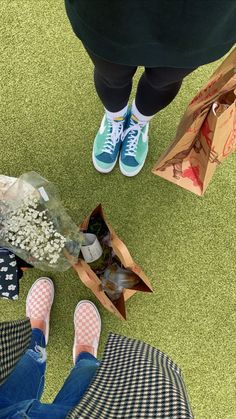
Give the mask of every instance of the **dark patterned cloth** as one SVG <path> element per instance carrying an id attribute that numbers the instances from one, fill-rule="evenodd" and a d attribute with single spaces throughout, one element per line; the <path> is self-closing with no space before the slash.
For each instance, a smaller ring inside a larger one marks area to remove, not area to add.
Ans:
<path id="1" fill-rule="evenodd" d="M 33 267 L 28 264 L 7 249 L 3 248 L 0 248 L 0 297 L 7 299 L 17 300 L 19 295 L 19 280 L 23 274 L 21 268 L 26 267 Z"/>
<path id="2" fill-rule="evenodd" d="M 27 349 L 29 345 L 31 338 L 32 331 L 29 319 L 26 319 L 14 321 L 4 322 L 0 323 L 0 384 L 4 383 L 3 382 L 14 368 L 16 364 L 21 357 Z"/>
<path id="3" fill-rule="evenodd" d="M 162 352 L 143 342 L 114 334 L 110 334 L 106 346 L 104 355 L 97 373 L 93 381 L 79 404 L 68 414 L 67 419 L 124 419 L 141 418 L 145 419 L 149 418 L 188 419 L 193 418 L 187 394 L 180 370 L 176 364 L 167 356 Z"/>
<path id="4" fill-rule="evenodd" d="M 19 291 L 19 285 L 20 271 L 18 267 L 15 255 L 6 249 L 0 249 L 0 297 L 14 300 L 18 299 Z"/>

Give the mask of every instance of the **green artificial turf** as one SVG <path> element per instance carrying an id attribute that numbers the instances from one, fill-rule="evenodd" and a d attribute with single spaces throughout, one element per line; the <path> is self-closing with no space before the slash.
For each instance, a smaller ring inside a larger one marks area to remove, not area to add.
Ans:
<path id="1" fill-rule="evenodd" d="M 235 337 L 236 327 L 235 302 L 236 212 L 235 208 L 236 188 L 235 176 L 236 154 L 232 155 L 218 170 L 204 197 L 200 198 L 152 174 L 151 169 L 159 156 L 173 138 L 177 124 L 188 102 L 215 69 L 218 63 L 202 67 L 185 80 L 182 90 L 174 102 L 153 120 L 150 131 L 150 151 L 145 167 L 137 177 L 130 179 L 123 177 L 117 168 L 109 175 L 100 175 L 95 171 L 91 162 L 92 143 L 103 114 L 103 108 L 97 97 L 93 84 L 92 65 L 83 48 L 72 32 L 64 10 L 63 1 L 2 0 L 0 4 L 1 27 L 0 31 L 0 134 L 1 154 L 0 173 L 16 177 L 33 169 L 57 185 L 64 205 L 74 220 L 79 223 L 99 202 L 103 204 L 107 218 L 152 282 L 155 291 L 153 295 L 139 293 L 127 303 L 128 321 L 122 322 L 98 305 L 102 318 L 102 335 L 99 355 L 101 356 L 109 330 L 146 341 L 169 354 L 182 369 L 196 419 L 232 419 L 236 417 L 235 385 L 236 349 Z M 52 401 L 72 366 L 73 312 L 78 300 L 88 298 L 95 302 L 95 297 L 85 288 L 72 269 L 64 273 L 50 274 L 56 286 L 55 302 L 52 311 L 46 386 L 43 399 L 46 403 Z M 16 302 L 0 301 L 0 320 L 16 319 L 24 316 L 26 295 L 32 283 L 42 272 L 34 270 L 27 272 L 21 282 L 20 299 Z M 133 95 L 141 68 L 135 77 Z"/>

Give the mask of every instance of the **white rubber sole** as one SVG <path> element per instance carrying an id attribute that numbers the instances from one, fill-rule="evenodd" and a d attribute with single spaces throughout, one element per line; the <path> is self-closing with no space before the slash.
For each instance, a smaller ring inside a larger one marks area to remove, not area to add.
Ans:
<path id="1" fill-rule="evenodd" d="M 119 158 L 119 167 L 122 174 L 127 177 L 133 177 L 137 175 L 142 169 L 145 163 L 146 159 L 147 156 L 146 156 L 144 161 L 141 166 L 140 166 L 135 170 L 131 173 L 126 171 L 122 166 L 121 158 L 120 160 Z"/>
<path id="2" fill-rule="evenodd" d="M 81 300 L 77 305 L 74 312 L 74 329 L 76 326 L 75 322 L 76 312 L 80 305 L 81 305 L 84 303 L 90 304 L 95 310 L 99 320 L 100 330 L 100 334 L 101 332 L 101 319 L 100 314 L 95 304 L 88 300 Z M 73 354 L 73 361 L 75 365 L 76 359 L 76 354 L 75 352 L 77 343 L 76 340 L 76 336 L 74 336 Z M 96 357 L 97 355 L 97 347 L 94 347 L 94 356 Z"/>
<path id="3" fill-rule="evenodd" d="M 42 280 L 46 280 L 47 281 L 51 284 L 53 291 L 52 299 L 51 301 L 51 305 L 52 305 L 54 298 L 54 294 L 55 294 L 54 290 L 54 286 L 53 282 L 50 278 L 46 277 L 40 277 L 34 282 L 29 291 L 27 297 L 26 302 L 26 306 L 27 308 L 28 301 L 34 287 L 36 283 Z M 45 337 L 45 341 L 47 346 L 47 344 L 49 339 L 49 335 L 50 317 L 50 313 L 48 317 L 48 318 L 44 320 L 46 324 Z M 27 317 L 27 312 L 26 315 Z"/>
<path id="4" fill-rule="evenodd" d="M 115 161 L 109 169 L 101 169 L 97 164 L 96 159 L 94 155 L 94 153 L 92 153 L 92 158 L 93 164 L 96 170 L 101 173 L 106 174 L 111 172 L 114 168 L 117 162 L 118 158 L 118 155 Z"/>

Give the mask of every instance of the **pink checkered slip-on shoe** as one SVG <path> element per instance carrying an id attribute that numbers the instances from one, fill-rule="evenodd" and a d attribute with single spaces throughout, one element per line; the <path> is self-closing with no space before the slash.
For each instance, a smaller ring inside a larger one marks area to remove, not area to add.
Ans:
<path id="1" fill-rule="evenodd" d="M 81 300 L 77 305 L 75 309 L 74 316 L 74 324 L 75 332 L 73 350 L 73 361 L 75 364 L 77 355 L 76 350 L 78 345 L 82 345 L 89 346 L 93 349 L 93 354 L 96 358 L 98 348 L 101 330 L 101 318 L 99 313 L 96 307 L 93 303 L 88 300 Z"/>
<path id="2" fill-rule="evenodd" d="M 50 313 L 54 297 L 54 287 L 53 283 L 51 279 L 46 277 L 42 277 L 37 279 L 31 287 L 28 293 L 26 301 L 26 316 L 32 319 L 43 320 L 46 324 L 45 339 L 47 345 L 49 336 L 49 331 Z"/>

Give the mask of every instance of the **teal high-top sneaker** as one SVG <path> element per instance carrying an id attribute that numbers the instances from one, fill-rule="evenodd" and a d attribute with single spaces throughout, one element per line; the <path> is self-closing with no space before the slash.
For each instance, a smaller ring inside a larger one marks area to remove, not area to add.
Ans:
<path id="1" fill-rule="evenodd" d="M 107 173 L 111 172 L 115 165 L 117 161 L 122 142 L 125 121 L 126 115 L 123 117 L 119 117 L 115 119 L 111 119 L 105 114 L 102 120 L 100 128 L 95 138 L 93 147 L 92 158 L 94 166 L 99 172 L 103 173 Z"/>
<path id="2" fill-rule="evenodd" d="M 131 177 L 138 174 L 142 168 L 145 162 L 147 156 L 148 150 L 148 136 L 149 122 L 142 122 L 137 119 L 134 115 L 130 115 L 130 117 L 127 123 L 127 126 L 124 132 L 122 146 L 120 154 L 119 163 L 120 169 L 123 175 Z"/>

